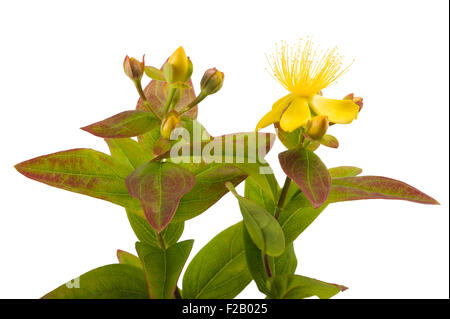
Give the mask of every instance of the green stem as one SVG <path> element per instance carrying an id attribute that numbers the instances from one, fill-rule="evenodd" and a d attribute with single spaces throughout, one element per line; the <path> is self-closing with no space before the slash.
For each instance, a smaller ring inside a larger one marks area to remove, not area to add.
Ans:
<path id="1" fill-rule="evenodd" d="M 192 101 L 182 110 L 181 109 L 180 115 L 184 114 L 185 113 L 194 107 L 202 101 L 207 97 L 207 94 L 200 92 L 198 96 Z"/>
<path id="2" fill-rule="evenodd" d="M 163 239 L 162 235 L 159 233 L 157 233 L 157 237 L 159 245 L 160 245 L 161 249 L 166 250 L 166 246 Z"/>
<path id="3" fill-rule="evenodd" d="M 278 219 L 282 209 L 284 206 L 289 188 L 291 183 L 291 179 L 287 176 L 277 203 L 274 216 L 277 221 Z M 265 254 L 263 258 L 264 262 L 265 269 L 268 276 L 268 277 L 272 277 L 274 275 L 273 274 L 270 267 L 269 258 L 267 254 Z"/>
<path id="4" fill-rule="evenodd" d="M 135 85 L 140 97 L 141 97 L 143 103 L 147 110 L 151 112 L 155 117 L 161 120 L 161 117 L 155 112 L 150 103 L 147 99 L 142 88 L 141 82 L 139 81 L 135 81 Z"/>
<path id="5" fill-rule="evenodd" d="M 291 183 L 291 179 L 288 177 L 286 177 L 285 182 L 276 207 L 274 216 L 278 221 L 279 215 L 284 205 L 289 188 Z"/>
<path id="6" fill-rule="evenodd" d="M 172 88 L 174 87 L 170 88 L 168 96 L 164 109 L 164 114 L 167 114 L 169 112 L 170 108 L 170 107 L 172 103 L 173 98 L 176 92 L 176 88 Z"/>

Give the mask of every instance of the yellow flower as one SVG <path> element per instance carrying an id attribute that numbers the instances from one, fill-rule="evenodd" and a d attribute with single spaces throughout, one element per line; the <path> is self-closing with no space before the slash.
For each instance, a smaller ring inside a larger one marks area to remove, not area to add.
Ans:
<path id="1" fill-rule="evenodd" d="M 258 122 L 256 130 L 263 128 L 279 121 L 281 128 L 285 131 L 291 132 L 307 123 L 313 115 L 326 115 L 331 123 L 347 124 L 356 119 L 359 111 L 359 106 L 351 100 L 338 100 L 321 97 L 321 90 L 332 84 L 339 77 L 348 70 L 349 66 L 342 69 L 342 56 L 338 55 L 336 48 L 321 52 L 314 48 L 311 40 L 307 40 L 304 46 L 301 41 L 294 47 L 290 47 L 284 42 L 268 60 L 272 69 L 274 78 L 278 80 L 290 93 L 274 103 L 271 110 Z"/>

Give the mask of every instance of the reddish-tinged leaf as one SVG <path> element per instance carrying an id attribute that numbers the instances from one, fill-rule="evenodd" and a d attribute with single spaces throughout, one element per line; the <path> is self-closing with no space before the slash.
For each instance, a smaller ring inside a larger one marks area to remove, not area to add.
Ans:
<path id="1" fill-rule="evenodd" d="M 74 192 L 106 200 L 125 207 L 132 207 L 140 204 L 128 194 L 125 179 L 130 172 L 130 168 L 108 155 L 91 149 L 73 149 L 42 156 L 17 164 L 15 167 L 19 172 L 27 177 L 46 184 Z"/>
<path id="2" fill-rule="evenodd" d="M 329 203 L 365 199 L 388 199 L 405 200 L 425 204 L 439 204 L 436 200 L 413 187 L 403 182 L 385 177 L 375 176 L 358 176 L 354 177 L 346 177 L 333 179 L 333 183 L 328 200 Z"/>
<path id="3" fill-rule="evenodd" d="M 97 122 L 82 128 L 80 128 L 96 136 L 107 138 L 122 138 L 138 136 L 147 132 L 159 125 L 159 121 L 149 112 L 137 110 L 132 110 L 128 111 L 125 111 L 108 118 L 102 121 Z"/>
<path id="4" fill-rule="evenodd" d="M 362 169 L 357 167 L 349 166 L 340 166 L 338 167 L 331 168 L 330 167 L 329 172 L 332 178 L 352 177 L 358 175 L 362 173 Z"/>
<path id="5" fill-rule="evenodd" d="M 316 296 L 322 299 L 328 299 L 340 292 L 347 290 L 348 288 L 342 285 L 324 282 L 316 279 L 298 275 L 283 275 L 279 276 L 276 276 L 270 280 L 271 286 L 271 290 L 269 296 L 274 299 L 302 299 Z"/>
<path id="6" fill-rule="evenodd" d="M 331 177 L 326 167 L 317 155 L 307 149 L 302 148 L 285 151 L 279 154 L 279 159 L 281 166 L 286 174 L 288 176 L 295 182 L 309 200 L 314 208 L 321 206 L 327 199 L 331 186 Z"/>
<path id="7" fill-rule="evenodd" d="M 162 117 L 164 112 L 164 108 L 167 98 L 169 87 L 168 83 L 163 81 L 155 80 L 151 80 L 149 84 L 144 88 L 144 93 L 146 97 L 153 109 L 158 115 Z M 184 95 L 178 103 L 175 108 L 176 111 L 180 111 L 193 100 L 195 99 L 195 92 L 193 88 L 192 81 L 190 80 L 185 83 L 191 88 L 184 90 Z M 197 105 L 189 111 L 182 115 L 195 119 L 197 116 Z M 141 110 L 146 110 L 146 109 L 142 102 L 142 99 L 139 99 L 136 109 Z M 164 66 L 164 64 L 161 68 L 161 71 Z"/>
<path id="8" fill-rule="evenodd" d="M 142 165 L 127 177 L 126 182 L 129 193 L 134 197 L 140 200 L 147 219 L 152 227 L 159 233 L 166 227 L 173 217 L 183 195 L 191 190 L 195 183 L 195 178 L 194 174 L 176 164 L 164 162 L 150 162 Z"/>

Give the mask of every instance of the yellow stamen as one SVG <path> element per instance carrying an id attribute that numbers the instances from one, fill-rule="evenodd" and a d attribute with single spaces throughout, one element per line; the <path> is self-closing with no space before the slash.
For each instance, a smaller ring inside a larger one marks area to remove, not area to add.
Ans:
<path id="1" fill-rule="evenodd" d="M 283 42 L 276 49 L 275 53 L 267 57 L 269 63 L 271 67 L 273 77 L 279 81 L 287 90 L 296 95 L 307 97 L 311 97 L 330 85 L 339 77 L 349 69 L 350 65 L 344 68 L 342 63 L 343 57 L 337 53 L 337 48 L 329 49 L 323 52 L 314 47 L 312 42 L 309 38 L 303 46 L 301 39 L 295 47 L 290 46 Z"/>

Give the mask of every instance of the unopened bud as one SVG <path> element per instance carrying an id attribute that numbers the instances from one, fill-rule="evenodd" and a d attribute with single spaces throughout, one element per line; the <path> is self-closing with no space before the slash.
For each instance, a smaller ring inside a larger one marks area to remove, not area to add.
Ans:
<path id="1" fill-rule="evenodd" d="M 219 71 L 215 68 L 209 68 L 204 74 L 202 78 L 200 83 L 202 92 L 207 95 L 213 94 L 220 90 L 223 84 L 224 78 L 224 73 Z"/>
<path id="2" fill-rule="evenodd" d="M 168 83 L 183 82 L 187 81 L 192 73 L 192 64 L 186 55 L 184 48 L 180 46 L 169 58 L 163 69 L 164 74 L 166 79 Z"/>
<path id="3" fill-rule="evenodd" d="M 359 106 L 359 110 L 360 112 L 363 106 L 363 98 L 361 97 L 355 97 L 353 93 L 351 93 L 344 97 L 344 100 L 351 100 L 356 104 Z"/>
<path id="4" fill-rule="evenodd" d="M 306 127 L 306 133 L 311 139 L 316 140 L 320 140 L 326 133 L 328 129 L 329 124 L 327 116 L 319 115 L 312 118 L 311 118 Z"/>
<path id="5" fill-rule="evenodd" d="M 181 123 L 181 118 L 180 116 L 177 112 L 173 111 L 169 113 L 168 113 L 166 117 L 162 120 L 161 126 L 160 128 L 161 136 L 166 139 L 170 139 L 170 136 L 173 129 L 180 123 Z"/>
<path id="6" fill-rule="evenodd" d="M 123 65 L 125 74 L 132 80 L 135 81 L 140 81 L 144 73 L 145 68 L 144 55 L 141 62 L 134 58 L 131 58 L 127 55 L 125 58 Z"/>

